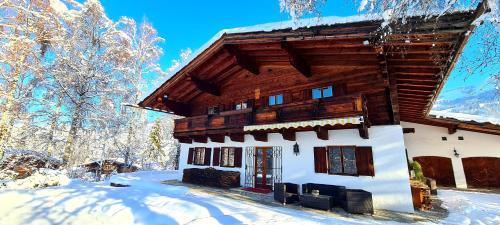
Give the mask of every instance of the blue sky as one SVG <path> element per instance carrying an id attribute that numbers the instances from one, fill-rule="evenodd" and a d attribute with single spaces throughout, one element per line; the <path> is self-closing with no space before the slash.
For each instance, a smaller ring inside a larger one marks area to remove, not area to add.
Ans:
<path id="1" fill-rule="evenodd" d="M 189 48 L 195 51 L 206 42 L 221 29 L 239 27 L 271 22 L 286 21 L 291 19 L 287 13 L 280 13 L 279 0 L 260 0 L 242 1 L 228 0 L 210 1 L 188 0 L 177 1 L 157 0 L 101 0 L 107 14 L 112 20 L 117 20 L 122 16 L 130 17 L 140 22 L 145 18 L 157 29 L 160 36 L 167 40 L 162 46 L 165 53 L 160 62 L 162 68 L 166 71 L 171 65 L 173 60 L 179 58 L 179 54 L 182 49 Z M 487 89 L 486 85 L 489 74 L 499 70 L 498 65 L 494 68 L 487 68 L 485 74 L 475 74 L 464 80 L 464 73 L 456 68 L 452 73 L 440 96 L 441 99 L 451 99 L 464 96 L 463 88 L 470 87 Z M 348 16 L 356 14 L 357 5 L 349 4 L 355 1 L 337 1 L 329 0 L 320 10 L 322 16 Z M 471 44 L 466 47 L 464 55 L 474 54 L 478 49 Z M 153 113 L 152 118 L 158 116 Z"/>

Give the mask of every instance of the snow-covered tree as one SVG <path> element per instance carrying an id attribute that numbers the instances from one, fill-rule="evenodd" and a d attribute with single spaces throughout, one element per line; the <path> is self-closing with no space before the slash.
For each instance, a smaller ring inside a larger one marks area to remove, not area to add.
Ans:
<path id="1" fill-rule="evenodd" d="M 27 103 L 31 101 L 33 96 L 33 89 L 37 87 L 43 74 L 43 68 L 42 64 L 46 56 L 46 53 L 51 43 L 55 41 L 56 34 L 60 31 L 60 25 L 56 17 L 55 10 L 48 1 L 36 0 L 4 0 L 0 2 L 0 26 L 0 88 L 2 92 L 0 96 L 1 109 L 0 126 L 0 158 L 2 158 L 4 149 L 12 144 L 12 139 L 18 137 L 12 135 L 14 127 L 20 127 L 24 132 L 31 122 L 32 118 L 28 112 Z"/>

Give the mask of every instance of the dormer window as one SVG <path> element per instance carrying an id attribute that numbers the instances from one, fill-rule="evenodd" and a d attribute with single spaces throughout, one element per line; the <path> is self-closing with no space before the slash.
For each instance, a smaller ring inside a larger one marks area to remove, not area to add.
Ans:
<path id="1" fill-rule="evenodd" d="M 316 88 L 312 89 L 312 98 L 314 99 L 318 99 L 322 98 L 331 97 L 333 96 L 333 87 L 331 86 L 326 86 L 328 87 Z"/>
<path id="2" fill-rule="evenodd" d="M 243 102 L 239 102 L 235 103 L 235 109 L 238 110 L 246 109 L 247 107 L 247 102 L 245 101 L 241 101 Z"/>
<path id="3" fill-rule="evenodd" d="M 208 114 L 211 115 L 217 114 L 221 111 L 219 111 L 219 107 L 217 106 L 211 106 L 209 107 L 208 108 Z"/>
<path id="4" fill-rule="evenodd" d="M 283 94 L 279 94 L 277 95 L 269 96 L 269 106 L 278 105 L 284 104 L 283 103 Z"/>

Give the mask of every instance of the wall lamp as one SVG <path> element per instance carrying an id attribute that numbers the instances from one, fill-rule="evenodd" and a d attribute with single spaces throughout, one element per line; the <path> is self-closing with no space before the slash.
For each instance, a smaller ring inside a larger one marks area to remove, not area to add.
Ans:
<path id="1" fill-rule="evenodd" d="M 293 151 L 295 155 L 298 155 L 300 153 L 299 144 L 298 146 L 297 141 L 293 146 Z"/>
<path id="2" fill-rule="evenodd" d="M 454 156 L 458 158 L 460 155 L 454 147 L 453 152 L 454 152 Z"/>

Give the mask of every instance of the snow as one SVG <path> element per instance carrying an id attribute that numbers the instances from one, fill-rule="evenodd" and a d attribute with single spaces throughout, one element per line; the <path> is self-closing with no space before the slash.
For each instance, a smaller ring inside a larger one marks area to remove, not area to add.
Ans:
<path id="1" fill-rule="evenodd" d="M 500 194 L 493 194 L 447 190 L 445 191 L 439 189 L 438 196 L 444 201 L 443 206 L 451 212 L 443 223 L 444 224 L 500 224 Z"/>
<path id="2" fill-rule="evenodd" d="M 451 112 L 447 110 L 432 110 L 429 115 L 433 115 L 439 118 L 452 118 L 457 119 L 463 121 L 471 121 L 483 123 L 486 122 L 498 125 L 500 125 L 500 118 L 488 116 L 475 115 L 462 113 Z"/>
<path id="3" fill-rule="evenodd" d="M 377 220 L 369 216 L 344 216 L 337 213 L 318 213 L 277 206 L 271 206 L 240 200 L 236 200 L 210 194 L 192 191 L 188 187 L 159 184 L 164 179 L 176 179 L 179 174 L 175 171 L 142 171 L 128 174 L 121 174 L 110 179 L 114 182 L 126 182 L 131 187 L 110 187 L 108 182 L 91 183 L 74 180 L 64 186 L 54 187 L 38 190 L 8 190 L 0 192 L 0 224 L 125 224 L 403 224 L 395 221 Z M 439 196 L 444 202 L 444 206 L 450 210 L 449 216 L 442 221 L 436 221 L 436 224 L 498 224 L 500 220 L 500 195 L 444 190 L 439 190 Z M 421 222 L 413 224 L 435 224 L 430 222 Z"/>
<path id="4" fill-rule="evenodd" d="M 66 185 L 70 183 L 70 180 L 66 174 L 59 170 L 55 170 L 43 168 L 41 168 L 33 174 L 23 179 L 19 179 L 11 181 L 8 181 L 4 183 L 6 189 L 26 189 L 41 188 L 45 187 L 52 186 Z M 0 190 L 2 187 L 0 184 Z"/>

